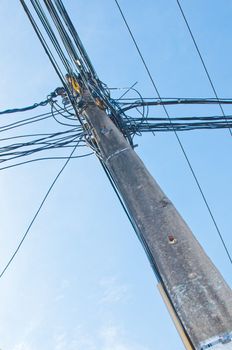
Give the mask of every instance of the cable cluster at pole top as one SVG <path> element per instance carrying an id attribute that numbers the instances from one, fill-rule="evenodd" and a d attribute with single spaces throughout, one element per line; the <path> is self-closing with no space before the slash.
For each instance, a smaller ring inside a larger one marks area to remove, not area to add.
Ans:
<path id="1" fill-rule="evenodd" d="M 82 113 L 85 109 L 85 103 L 82 97 L 85 86 L 80 75 L 72 74 L 66 74 L 65 79 L 68 87 L 68 91 L 65 87 L 59 87 L 49 94 L 46 100 L 21 108 L 14 108 L 0 111 L 0 115 L 28 113 L 37 108 L 44 108 L 49 105 L 50 110 L 37 115 L 27 117 L 24 119 L 19 118 L 10 123 L 4 121 L 3 116 L 0 125 L 0 131 L 3 136 L 0 140 L 0 145 L 5 144 L 0 147 L 0 170 L 30 162 L 48 159 L 59 159 L 65 157 L 59 154 L 53 155 L 47 153 L 48 150 L 53 152 L 60 149 L 69 148 L 78 143 L 79 147 L 90 146 L 89 140 L 90 138 L 89 131 L 83 118 Z M 125 137 L 133 144 L 133 140 L 135 136 L 140 136 L 144 133 L 151 132 L 166 132 L 211 129 L 224 129 L 232 126 L 232 115 L 228 115 L 225 120 L 223 116 L 197 116 L 175 117 L 171 118 L 171 125 L 169 118 L 155 116 L 157 113 L 155 107 L 162 105 L 203 104 L 232 104 L 232 99 L 220 99 L 220 101 L 214 98 L 163 98 L 161 99 L 143 98 L 139 91 L 133 87 L 127 89 L 121 98 L 112 98 L 109 93 L 117 89 L 107 89 L 108 100 L 113 107 L 115 114 L 111 114 L 111 110 L 105 103 L 104 99 L 101 99 L 98 94 L 93 91 L 91 95 L 92 99 L 89 103 L 93 103 L 101 109 L 105 110 L 111 118 L 121 130 Z M 20 132 L 10 137 L 4 136 L 10 130 L 17 131 L 30 125 L 35 122 L 41 126 L 41 133 L 33 134 L 21 134 Z M 56 132 L 46 133 L 48 121 L 63 127 Z M 98 151 L 92 148 L 91 152 L 85 153 L 82 152 L 80 156 L 86 156 Z M 47 155 L 32 159 L 32 155 L 42 154 Z M 132 93 L 136 93 L 137 97 L 125 97 Z M 27 156 L 29 160 L 21 160 Z"/>

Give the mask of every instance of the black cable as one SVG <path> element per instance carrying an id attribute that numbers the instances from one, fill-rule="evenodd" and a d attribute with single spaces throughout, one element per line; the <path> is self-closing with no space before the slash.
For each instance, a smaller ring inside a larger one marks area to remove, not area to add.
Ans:
<path id="1" fill-rule="evenodd" d="M 173 129 L 173 131 L 175 135 L 184 156 L 195 181 L 202 197 L 211 218 L 223 246 L 230 262 L 232 265 L 232 258 L 227 248 L 226 244 L 218 226 L 215 219 L 207 200 L 205 196 L 202 188 L 200 184 L 193 168 L 187 154 L 181 141 L 175 129 Z M 141 52 L 133 34 L 126 19 L 120 6 L 117 0 L 114 0 L 117 6 L 125 24 L 133 41 L 139 55 L 145 68 L 153 86 L 160 100 L 162 100 L 159 92 L 153 78 L 147 65 Z M 163 104 L 162 108 L 163 106 L 164 111 L 168 118 L 171 125 L 173 125 L 166 107 Z"/>
<path id="2" fill-rule="evenodd" d="M 19 112 L 23 112 L 31 110 L 41 106 L 46 106 L 50 101 L 51 103 L 51 99 L 51 98 L 44 101 L 37 103 L 34 104 L 30 106 L 19 108 L 9 109 L 2 111 L 0 111 L 0 115 L 14 113 Z"/>
<path id="3" fill-rule="evenodd" d="M 34 159 L 22 162 L 7 166 L 3 167 L 0 167 L 0 171 L 19 166 L 34 162 L 46 160 L 53 160 L 70 159 L 75 159 L 84 158 L 90 156 L 94 154 L 94 152 L 91 152 L 89 153 L 77 156 L 67 157 L 61 157 L 63 156 L 55 157 L 46 157 Z M 79 149 L 79 146 L 78 147 Z"/>
<path id="4" fill-rule="evenodd" d="M 85 134 L 82 127 L 77 123 L 72 129 L 69 123 L 69 130 L 57 132 L 42 134 L 41 133 L 25 135 L 19 135 L 0 138 L 0 142 L 4 142 L 4 146 L 0 146 L 0 163 L 15 162 L 11 165 L 2 167 L 1 170 L 16 166 L 15 161 L 20 158 L 30 156 L 36 153 L 51 150 L 61 149 L 73 147 L 73 143 L 78 139 L 79 147 L 84 147 L 79 144 L 84 142 L 83 138 Z M 68 124 L 60 122 L 54 117 L 61 114 L 62 118 L 66 117 L 63 111 L 69 113 L 70 108 L 62 108 L 53 100 L 54 94 L 50 94 L 47 100 L 21 109 L 8 109 L 3 113 L 10 113 L 17 112 L 22 110 L 27 111 L 36 107 L 47 105 L 48 102 L 57 106 L 56 111 L 52 113 L 45 113 L 13 122 L 9 124 L 0 127 L 0 132 L 3 132 L 37 122 L 53 117 L 61 124 Z M 23 139 L 23 141 L 7 144 L 5 143 L 8 141 L 16 140 L 19 139 Z M 17 162 L 18 165 L 27 163 L 25 162 Z"/>
<path id="5" fill-rule="evenodd" d="M 207 121 L 191 122 L 185 118 L 186 122 L 181 122 L 183 121 L 178 122 L 179 119 L 172 118 L 172 125 L 170 125 L 169 120 L 165 119 L 165 121 L 161 118 L 132 118 L 128 117 L 125 120 L 125 125 L 128 131 L 133 134 L 148 132 L 153 132 L 151 131 L 160 132 L 167 132 L 180 131 L 203 130 L 201 129 L 208 130 L 223 129 L 228 128 L 228 124 L 223 117 L 219 118 L 219 121 Z M 232 120 L 229 124 L 232 128 Z M 163 122 L 159 122 L 160 119 Z"/>
<path id="6" fill-rule="evenodd" d="M 70 120 L 77 121 L 76 115 L 72 112 L 70 112 L 70 110 L 74 111 L 73 110 L 72 108 L 68 108 L 64 105 L 63 107 L 58 104 L 57 101 L 54 101 L 54 105 L 56 105 L 59 111 L 59 114 L 63 116 L 65 118 Z M 67 114 L 64 114 L 65 113 Z"/>
<path id="7" fill-rule="evenodd" d="M 10 130 L 10 129 L 14 129 L 25 125 L 30 124 L 41 121 L 47 119 L 52 118 L 52 114 L 49 112 L 50 113 L 46 113 L 32 117 L 28 118 L 5 125 L 1 126 L 0 128 L 0 132 L 4 132 Z"/>
<path id="8" fill-rule="evenodd" d="M 67 72 L 71 73 L 72 69 L 70 63 L 67 59 L 59 43 L 46 15 L 43 9 L 38 0 L 30 0 L 34 9 L 42 24 L 46 32 L 56 51 Z"/>
<path id="9" fill-rule="evenodd" d="M 55 59 L 42 34 L 34 19 L 27 6 L 24 0 L 20 0 L 21 3 L 28 17 L 28 18 L 36 33 L 38 38 L 40 41 L 50 61 L 53 66 L 63 85 L 63 86 L 67 88 L 67 85 L 64 77 L 62 72 Z"/>
<path id="10" fill-rule="evenodd" d="M 57 62 L 44 37 L 41 32 L 24 0 L 20 0 L 27 15 L 41 43 L 48 57 L 60 79 L 65 89 L 72 106 L 81 125 L 82 121 L 78 114 L 78 110 L 76 104 L 76 100 L 72 93 L 70 87 L 67 83 L 65 78 L 60 68 L 57 63 Z M 68 61 L 65 56 L 51 27 L 48 21 L 42 8 L 37 0 L 30 0 L 46 32 L 58 55 L 66 70 L 66 73 L 73 75 L 73 71 L 72 71 Z M 48 5 L 50 4 L 45 4 Z"/>
<path id="11" fill-rule="evenodd" d="M 143 98 L 141 99 L 125 99 L 121 101 L 116 99 L 111 101 L 116 101 L 120 106 L 121 104 L 121 110 L 124 111 L 124 112 L 137 107 L 148 106 L 160 106 L 171 105 L 192 104 L 218 104 L 220 101 L 220 104 L 232 104 L 232 100 L 230 99 L 223 99 L 203 98 L 177 98 L 173 99 L 169 98 L 164 98 L 152 99 Z"/>
<path id="12" fill-rule="evenodd" d="M 78 145 L 78 142 L 75 147 L 73 149 L 68 158 L 64 164 L 61 169 L 58 173 L 50 186 L 37 210 L 23 236 L 14 252 L 9 260 L 5 266 L 2 270 L 0 274 L 0 279 L 3 276 L 13 261 L 15 257 L 19 251 L 31 228 L 36 219 L 52 189 L 60 176 L 68 164 Z"/>
<path id="13" fill-rule="evenodd" d="M 69 17 L 68 16 L 66 11 L 62 2 L 57 0 L 56 4 L 58 11 L 57 12 L 54 5 L 50 2 L 44 2 L 48 10 L 59 33 L 67 52 L 74 64 L 76 64 L 79 59 L 74 44 L 75 43 L 76 46 L 80 55 L 85 58 L 86 65 L 85 70 L 81 63 L 77 65 L 79 73 L 85 86 L 89 91 L 91 96 L 97 95 L 104 103 L 108 108 L 111 114 L 111 118 L 118 127 L 122 129 L 120 117 L 116 112 L 110 102 L 107 89 L 103 83 L 96 77 L 96 73 L 92 71 L 91 64 L 86 53 L 84 48 L 81 42 Z M 69 30 L 74 41 L 73 43 L 66 30 L 62 22 L 59 17 L 58 12 L 60 13 L 66 26 L 68 26 Z"/>
<path id="14" fill-rule="evenodd" d="M 64 116 L 60 111 L 59 113 L 56 107 L 55 104 L 51 103 L 51 112 L 53 117 L 56 121 L 57 122 L 62 125 L 70 127 L 71 125 L 71 127 L 75 127 L 75 125 L 62 122 L 58 120 L 55 116 L 53 109 L 55 109 L 56 113 L 57 111 L 58 113 L 59 114 L 64 117 Z M 76 120 L 75 118 L 76 122 L 78 121 L 77 117 Z"/>
<path id="15" fill-rule="evenodd" d="M 219 101 L 218 95 L 215 87 L 211 77 L 207 68 L 205 62 L 201 53 L 198 45 L 191 29 L 185 14 L 179 0 L 176 0 L 179 8 L 181 12 L 183 18 L 187 27 L 193 42 L 198 54 L 204 69 L 210 84 L 216 98 L 220 107 L 223 117 L 224 115 L 225 120 L 227 120 L 226 117 L 224 110 L 220 102 Z M 232 132 L 230 128 L 229 129 L 230 134 L 232 137 Z"/>
<path id="16" fill-rule="evenodd" d="M 131 89 L 135 87 L 134 86 L 138 84 L 138 82 L 133 83 L 130 87 L 124 88 L 109 88 L 109 90 L 126 90 L 120 97 L 115 100 L 118 101 L 122 99 L 123 99 L 124 96 L 129 92 L 130 92 Z"/>
<path id="17" fill-rule="evenodd" d="M 7 146 L 4 148 L 0 149 L 0 156 L 1 154 L 0 162 L 8 161 L 16 158 L 21 157 L 26 155 L 27 156 L 37 152 L 46 151 L 51 149 L 69 147 L 78 137 L 80 141 L 81 136 L 79 135 L 72 135 L 66 138 L 55 140 L 56 141 L 51 143 L 49 142 L 39 142 L 33 141 L 23 144 L 19 144 Z M 25 149 L 29 146 L 38 146 L 36 145 L 40 146 L 37 148 L 32 148 L 28 150 Z M 16 156 L 6 159 L 2 158 L 11 155 L 15 155 Z M 24 150 L 20 151 L 15 151 L 21 148 Z"/>
<path id="18" fill-rule="evenodd" d="M 85 49 L 81 41 L 73 24 L 61 0 L 55 0 L 56 5 L 58 10 L 64 21 L 76 45 L 81 55 L 83 60 L 84 60 L 86 65 L 91 73 L 93 77 L 97 78 L 97 75 L 95 70 Z"/>
<path id="19" fill-rule="evenodd" d="M 185 100 L 194 103 L 203 103 L 204 101 L 207 103 L 214 103 L 218 104 L 218 100 L 215 98 L 210 97 L 204 98 L 195 98 L 177 97 L 161 97 L 161 101 L 159 98 L 149 97 L 143 97 L 144 102 L 146 100 L 156 101 L 158 103 L 162 103 L 167 100 L 174 100 L 176 104 L 180 101 Z M 219 102 L 223 104 L 226 103 L 226 104 L 230 104 L 232 103 L 232 99 L 230 98 L 219 98 Z M 126 97 L 128 98 L 120 98 L 123 104 L 124 102 L 125 101 L 138 101 L 138 98 L 137 100 L 134 98 L 130 98 Z M 130 104 L 131 102 L 130 103 L 126 102 L 124 103 L 126 104 Z"/>

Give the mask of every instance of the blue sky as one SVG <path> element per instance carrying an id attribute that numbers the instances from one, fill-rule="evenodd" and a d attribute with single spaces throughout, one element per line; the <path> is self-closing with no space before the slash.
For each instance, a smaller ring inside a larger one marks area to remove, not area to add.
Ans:
<path id="1" fill-rule="evenodd" d="M 143 251 L 96 159 L 92 157 L 71 161 L 47 201 L 15 261 L 0 282 L 0 348 L 14 350 L 54 350 L 138 350 L 165 349 L 180 350 L 184 349 L 156 287 L 156 281 Z M 121 0 L 121 4 L 162 96 L 167 97 L 214 97 L 175 1 L 159 0 L 135 1 Z M 64 0 L 65 4 L 101 80 L 113 87 L 126 87 L 138 80 L 138 87 L 144 96 L 156 97 L 154 92 L 113 0 Z M 1 38 L 0 43 L 1 60 L 0 109 L 18 107 L 41 101 L 60 84 L 18 1 L 14 0 L 1 0 L 0 15 Z M 231 267 L 183 156 L 173 134 L 157 134 L 137 137 L 138 152 L 153 175 L 176 206 L 229 284 L 232 285 Z M 53 179 L 62 166 L 62 160 L 29 164 L 1 172 L 0 268 L 6 263 L 19 241 Z M 231 234 L 231 200 L 232 196 L 231 137 L 228 130 L 181 133 L 180 137 L 188 154 L 230 251 L 232 251 Z M 182 3 L 219 95 L 223 97 L 231 97 L 232 67 L 231 24 L 232 4 L 229 0 L 213 1 L 184 1 Z M 169 108 L 170 115 L 221 114 L 218 107 L 200 106 L 182 107 Z M 15 116 L 8 115 L 0 120 L 4 125 Z M 50 131 L 54 124 L 47 123 L 44 127 Z M 27 130 L 34 132 L 37 127 L 32 125 Z M 231 114 L 231 107 L 227 106 L 224 111 Z M 157 109 L 156 115 L 163 115 L 162 110 Z"/>

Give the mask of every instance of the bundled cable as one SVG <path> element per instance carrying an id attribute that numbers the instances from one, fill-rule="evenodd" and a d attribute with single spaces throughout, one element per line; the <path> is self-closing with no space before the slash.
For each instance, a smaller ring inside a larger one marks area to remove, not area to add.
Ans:
<path id="1" fill-rule="evenodd" d="M 29 111 L 41 106 L 46 106 L 52 99 L 53 98 L 49 98 L 44 101 L 37 103 L 33 103 L 35 104 L 25 107 L 18 108 L 3 110 L 5 111 L 0 111 L 0 115 L 7 114 L 15 113 L 18 112 L 22 112 Z"/>

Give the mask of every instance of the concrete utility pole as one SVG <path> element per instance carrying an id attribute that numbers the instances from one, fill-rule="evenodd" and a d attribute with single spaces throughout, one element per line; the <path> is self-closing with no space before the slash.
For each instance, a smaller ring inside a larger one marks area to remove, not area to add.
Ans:
<path id="1" fill-rule="evenodd" d="M 125 204 L 154 260 L 160 275 L 159 288 L 168 306 L 187 349 L 203 350 L 207 349 L 218 350 L 232 350 L 232 292 L 219 272 L 205 253 L 187 225 L 170 201 L 162 191 L 159 186 L 149 173 L 141 160 L 106 113 L 95 105 L 86 92 L 83 98 L 86 106 L 85 115 L 102 155 L 103 161 L 115 182 Z"/>
<path id="2" fill-rule="evenodd" d="M 160 291 L 164 300 L 167 305 L 187 349 L 202 350 L 208 349 L 217 350 L 232 350 L 232 292 L 195 238 L 190 230 L 173 205 L 149 173 L 140 159 L 106 113 L 95 104 L 93 99 L 85 89 L 81 102 L 75 99 L 83 92 L 75 77 L 68 74 L 67 82 L 70 86 L 69 96 L 76 111 L 80 108 L 83 101 L 85 108 L 84 113 L 90 129 L 99 149 L 104 163 L 117 187 L 142 241 L 158 277 Z M 52 18 L 55 26 L 65 47 L 67 56 L 63 55 L 62 48 L 56 40 L 56 35 L 50 27 L 40 2 L 30 0 L 31 3 L 50 39 L 54 48 L 68 73 L 70 73 L 69 59 L 74 63 L 83 81 L 83 86 L 93 86 L 85 81 L 89 78 L 96 80 L 97 76 L 77 33 L 61 1 L 44 0 L 43 2 Z M 27 5 L 25 0 L 20 0 L 24 9 L 56 71 L 64 85 L 66 92 L 67 88 L 53 55 L 48 46 Z M 100 106 L 102 101 L 98 101 Z"/>

